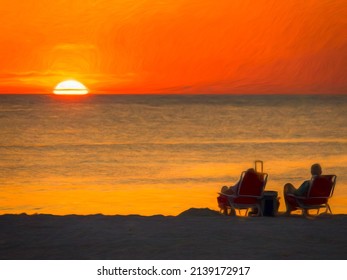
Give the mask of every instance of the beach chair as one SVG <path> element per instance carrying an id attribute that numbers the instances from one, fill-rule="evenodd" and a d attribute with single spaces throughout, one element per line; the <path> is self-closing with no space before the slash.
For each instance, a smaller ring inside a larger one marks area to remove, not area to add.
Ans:
<path id="1" fill-rule="evenodd" d="M 316 176 L 311 179 L 310 184 L 309 190 L 306 196 L 297 196 L 293 194 L 288 194 L 288 201 L 293 209 L 297 209 L 302 210 L 302 214 L 306 215 L 308 210 L 315 209 L 317 210 L 317 216 L 320 211 L 323 207 L 326 211 L 323 213 L 328 213 L 332 214 L 332 211 L 328 202 L 330 197 L 332 197 L 334 190 L 336 182 L 336 175 L 319 175 L 321 176 Z"/>
<path id="2" fill-rule="evenodd" d="M 267 173 L 253 172 L 243 171 L 240 178 L 240 183 L 237 194 L 219 194 L 222 196 L 227 197 L 229 205 L 227 206 L 231 212 L 237 212 L 234 210 L 238 210 L 239 214 L 242 214 L 241 210 L 245 210 L 245 216 L 247 216 L 249 209 L 257 209 L 256 216 L 262 216 L 262 207 L 261 207 L 264 189 L 266 185 L 267 181 L 268 175 Z"/>

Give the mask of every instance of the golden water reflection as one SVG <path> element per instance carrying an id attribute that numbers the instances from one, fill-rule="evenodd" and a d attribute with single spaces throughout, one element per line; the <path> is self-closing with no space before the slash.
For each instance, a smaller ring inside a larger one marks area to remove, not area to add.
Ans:
<path id="1" fill-rule="evenodd" d="M 118 214 L 122 215 L 137 214 L 146 216 L 159 214 L 166 215 L 176 215 L 190 208 L 209 208 L 214 210 L 218 210 L 216 199 L 219 189 L 214 185 L 206 186 L 188 186 L 184 188 L 179 188 L 167 185 L 158 187 L 142 186 L 132 186 L 131 188 L 98 190 L 97 186 L 91 187 L 83 190 L 79 189 L 61 190 L 57 189 L 51 190 L 14 188 L 1 195 L 1 206 L 0 214 L 10 213 L 14 214 L 23 213 L 32 214 L 39 213 L 60 215 L 73 214 L 83 215 L 100 213 L 107 215 L 113 215 Z M 334 214 L 339 214 L 346 213 L 347 196 L 342 194 L 337 188 L 334 197 L 329 201 Z M 279 192 L 280 200 L 280 212 L 285 210 L 282 192 L 282 187 L 278 186 L 271 189 Z"/>

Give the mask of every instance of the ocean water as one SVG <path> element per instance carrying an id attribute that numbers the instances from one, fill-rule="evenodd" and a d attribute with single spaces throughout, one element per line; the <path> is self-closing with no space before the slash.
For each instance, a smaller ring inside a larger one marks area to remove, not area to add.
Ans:
<path id="1" fill-rule="evenodd" d="M 77 97 L 46 95 L 0 95 L 0 213 L 107 214 L 175 215 L 191 207 L 217 209 L 216 196 L 222 185 L 233 185 L 243 170 L 253 166 L 255 160 L 264 160 L 264 172 L 270 173 L 266 190 L 277 190 L 282 197 L 282 187 L 288 181 L 297 186 L 310 177 L 310 165 L 317 162 L 322 165 L 324 174 L 337 174 L 337 183 L 331 206 L 334 213 L 347 213 L 347 96 L 319 95 L 168 95 L 92 95 Z M 282 198 L 280 210 L 284 210 L 284 203 Z"/>

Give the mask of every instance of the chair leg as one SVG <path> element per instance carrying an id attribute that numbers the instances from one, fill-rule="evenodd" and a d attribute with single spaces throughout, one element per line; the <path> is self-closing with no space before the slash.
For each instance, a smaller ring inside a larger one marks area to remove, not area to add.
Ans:
<path id="1" fill-rule="evenodd" d="M 250 210 L 248 209 L 247 208 L 246 216 L 262 216 L 262 213 L 261 208 L 258 204 L 257 206 L 251 208 L 251 211 L 249 212 L 248 211 Z M 247 212 L 249 213 L 247 214 L 247 213 Z"/>
<path id="2" fill-rule="evenodd" d="M 222 212 L 223 215 L 228 215 L 228 208 L 224 208 Z"/>
<path id="3" fill-rule="evenodd" d="M 330 212 L 330 214 L 334 214 L 332 212 L 329 204 L 327 204 L 327 212 Z"/>
<path id="4" fill-rule="evenodd" d="M 228 216 L 229 215 L 228 211 L 229 213 L 228 208 L 230 207 L 222 207 L 224 208 L 220 208 L 220 212 L 219 210 L 220 214 Z"/>
<path id="5" fill-rule="evenodd" d="M 230 207 L 229 217 L 230 216 L 236 216 L 236 212 L 234 208 L 232 207 Z"/>

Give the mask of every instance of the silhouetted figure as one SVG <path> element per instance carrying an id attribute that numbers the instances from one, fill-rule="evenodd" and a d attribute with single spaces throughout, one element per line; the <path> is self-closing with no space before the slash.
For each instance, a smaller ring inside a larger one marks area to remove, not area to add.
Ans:
<path id="1" fill-rule="evenodd" d="M 223 195 L 223 194 L 230 195 L 237 194 L 241 182 L 241 178 L 237 183 L 232 186 L 228 187 L 229 186 L 223 186 L 221 189 L 220 194 L 217 198 L 217 201 L 222 213 L 226 215 L 235 215 L 234 211 L 233 209 L 229 210 L 232 212 L 228 213 L 228 209 L 230 209 L 230 205 L 229 202 L 228 197 Z M 256 174 L 256 172 L 254 168 L 250 168 L 245 172 L 248 173 L 252 173 Z"/>
<path id="2" fill-rule="evenodd" d="M 286 207 L 286 213 L 284 214 L 290 215 L 291 212 L 297 209 L 297 207 L 293 204 L 288 195 L 289 194 L 293 194 L 296 196 L 306 196 L 309 190 L 311 180 L 305 180 L 297 190 L 291 183 L 284 184 L 284 196 Z M 318 176 L 322 174 L 322 169 L 320 165 L 321 164 L 316 163 L 311 166 L 311 170 L 312 178 L 316 176 Z"/>
<path id="3" fill-rule="evenodd" d="M 234 185 L 229 187 L 225 186 L 224 185 L 221 189 L 221 193 L 230 194 L 236 194 L 238 191 L 239 186 L 241 182 L 241 180 L 240 180 Z M 256 174 L 256 172 L 254 168 L 250 168 L 245 172 L 248 173 L 252 173 Z"/>

